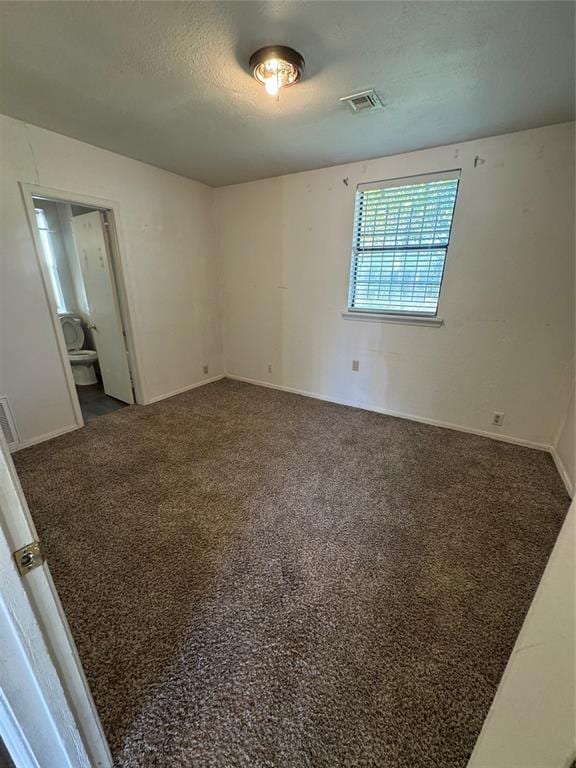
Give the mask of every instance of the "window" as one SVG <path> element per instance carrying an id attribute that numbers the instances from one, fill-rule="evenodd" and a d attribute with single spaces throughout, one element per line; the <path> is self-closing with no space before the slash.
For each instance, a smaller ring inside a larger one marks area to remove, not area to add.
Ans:
<path id="1" fill-rule="evenodd" d="M 436 316 L 446 256 L 449 243 L 460 172 L 452 172 L 359 185 L 357 190 L 349 300 L 349 310 L 400 315 Z"/>
<path id="2" fill-rule="evenodd" d="M 35 209 L 37 225 L 39 232 L 43 254 L 49 270 L 52 285 L 58 313 L 66 313 L 66 307 L 58 273 L 58 269 L 53 247 L 51 234 L 44 209 L 37 208 Z"/>

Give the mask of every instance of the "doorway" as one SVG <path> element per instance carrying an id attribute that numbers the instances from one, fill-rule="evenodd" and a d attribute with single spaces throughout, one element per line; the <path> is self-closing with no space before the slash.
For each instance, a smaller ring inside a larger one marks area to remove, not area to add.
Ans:
<path id="1" fill-rule="evenodd" d="M 73 381 L 73 391 L 84 423 L 135 402 L 127 343 L 127 335 L 123 321 L 114 266 L 114 242 L 110 235 L 113 224 L 113 210 L 33 194 L 34 225 L 37 230 L 46 288 L 53 301 L 57 316 L 55 327 L 62 335 L 66 352 L 64 360 Z"/>

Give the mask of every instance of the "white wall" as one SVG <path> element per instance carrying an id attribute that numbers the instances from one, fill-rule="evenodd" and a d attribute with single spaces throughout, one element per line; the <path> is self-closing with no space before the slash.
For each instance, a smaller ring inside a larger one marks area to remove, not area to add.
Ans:
<path id="1" fill-rule="evenodd" d="M 576 506 L 573 502 L 516 643 L 470 761 L 468 768 L 569 768 L 576 754 L 575 747 L 576 730 L 575 645 L 575 570 L 574 547 Z"/>
<path id="2" fill-rule="evenodd" d="M 573 387 L 572 393 L 564 422 L 559 432 L 555 447 L 554 456 L 555 460 L 569 492 L 574 495 L 576 488 L 576 448 L 575 450 L 576 434 L 575 394 Z"/>
<path id="3" fill-rule="evenodd" d="M 3 162 L 1 192 L 0 394 L 10 397 L 22 440 L 28 442 L 74 425 L 74 418 L 64 382 L 18 181 L 119 202 L 121 241 L 146 402 L 205 380 L 203 365 L 209 365 L 209 377 L 223 373 L 213 207 L 216 202 L 227 369 L 230 374 L 344 401 L 538 444 L 553 445 L 568 405 L 573 331 L 571 282 L 573 125 L 562 125 L 214 190 L 175 175 L 9 118 L 0 117 Z M 445 324 L 441 329 L 343 320 L 346 301 L 355 187 L 361 181 L 429 172 L 462 166 L 462 179 L 440 308 Z M 506 412 L 500 431 L 489 424 L 494 410 Z M 360 372 L 351 372 L 351 359 L 360 359 Z"/>
<path id="4" fill-rule="evenodd" d="M 573 124 L 564 124 L 509 135 L 217 189 L 216 202 L 225 317 L 225 345 L 228 373 L 369 407 L 496 434 L 531 443 L 552 445 L 567 407 L 572 363 L 573 337 L 573 225 L 572 168 L 574 159 Z M 456 168 L 463 170 L 440 306 L 443 328 L 418 327 L 344 320 L 340 312 L 346 308 L 355 193 L 357 183 Z M 493 411 L 505 412 L 501 430 L 490 425 Z M 351 372 L 352 359 L 360 360 L 360 372 Z"/>
<path id="5" fill-rule="evenodd" d="M 573 363 L 573 125 L 563 125 L 216 190 L 36 127 L 0 116 L 2 159 L 1 203 L 0 393 L 10 397 L 22 439 L 31 441 L 74 424 L 32 242 L 17 181 L 22 181 L 119 202 L 121 240 L 146 401 L 203 381 L 202 365 L 210 365 L 209 377 L 224 372 L 219 337 L 219 298 L 213 218 L 215 196 L 228 373 L 234 375 L 488 433 L 493 410 L 506 412 L 502 436 L 550 446 L 554 442 L 565 466 L 574 468 L 574 404 L 567 414 Z M 363 181 L 429 172 L 461 166 L 462 180 L 440 309 L 445 325 L 441 329 L 346 321 L 340 316 L 346 302 L 355 185 Z M 555 549 L 471 762 L 474 768 L 549 768 L 569 759 L 573 700 L 572 675 L 566 673 L 573 663 L 573 508 Z M 351 372 L 351 359 L 360 359 L 360 373 Z"/>
<path id="6" fill-rule="evenodd" d="M 156 399 L 206 379 L 202 365 L 209 365 L 209 377 L 223 373 L 213 218 L 213 191 L 204 185 L 39 128 L 0 115 L 1 171 L 0 220 L 0 394 L 9 396 L 22 440 L 28 442 L 75 425 L 74 416 L 67 392 L 43 288 L 18 182 L 22 181 L 71 193 L 115 201 L 120 205 L 119 225 L 123 262 L 133 309 L 133 319 L 145 401 Z"/>

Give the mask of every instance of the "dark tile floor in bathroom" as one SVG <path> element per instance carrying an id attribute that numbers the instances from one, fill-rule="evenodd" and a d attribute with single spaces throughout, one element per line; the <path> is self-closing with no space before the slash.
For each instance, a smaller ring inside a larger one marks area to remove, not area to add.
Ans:
<path id="1" fill-rule="evenodd" d="M 77 386 L 77 390 L 83 417 L 86 422 L 90 421 L 103 415 L 117 410 L 126 406 L 127 404 L 107 395 L 102 386 L 99 382 L 93 385 Z"/>

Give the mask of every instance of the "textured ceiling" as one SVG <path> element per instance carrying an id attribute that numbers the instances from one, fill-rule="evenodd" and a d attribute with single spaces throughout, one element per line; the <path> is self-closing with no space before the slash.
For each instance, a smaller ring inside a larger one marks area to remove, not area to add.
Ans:
<path id="1" fill-rule="evenodd" d="M 574 5 L 570 2 L 475 1 L 461 2 L 322 2 L 54 2 L 1 2 L 0 112 L 216 186 L 566 121 L 574 117 Z M 278 103 L 246 73 L 250 52 L 268 43 L 288 44 L 303 53 L 307 66 L 302 84 L 282 92 Z M 338 102 L 340 96 L 375 87 L 386 105 L 382 111 L 354 115 Z"/>

